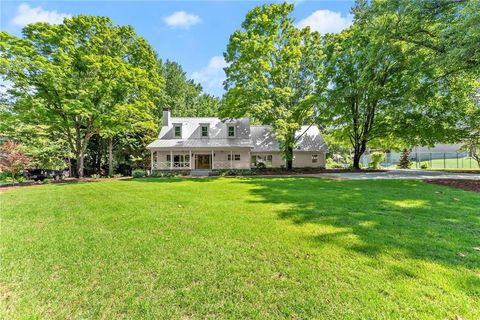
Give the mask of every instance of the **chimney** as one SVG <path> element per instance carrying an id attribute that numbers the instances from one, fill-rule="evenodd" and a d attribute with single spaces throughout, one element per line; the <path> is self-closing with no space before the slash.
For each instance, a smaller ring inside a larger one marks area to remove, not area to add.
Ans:
<path id="1" fill-rule="evenodd" d="M 170 126 L 171 122 L 171 117 L 170 108 L 164 108 L 163 111 L 163 126 Z"/>

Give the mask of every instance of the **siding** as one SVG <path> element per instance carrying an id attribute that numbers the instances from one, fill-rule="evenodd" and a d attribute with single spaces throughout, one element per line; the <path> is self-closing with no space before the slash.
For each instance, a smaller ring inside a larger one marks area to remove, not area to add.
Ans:
<path id="1" fill-rule="evenodd" d="M 325 168 L 325 152 L 319 151 L 317 152 L 294 152 L 294 156 L 293 167 L 297 168 L 308 167 L 317 167 Z M 280 152 L 252 152 L 251 155 L 272 155 L 272 167 L 279 168 L 286 165 L 285 161 L 282 157 Z M 318 155 L 318 163 L 312 163 L 312 155 L 316 155 L 314 154 Z"/>

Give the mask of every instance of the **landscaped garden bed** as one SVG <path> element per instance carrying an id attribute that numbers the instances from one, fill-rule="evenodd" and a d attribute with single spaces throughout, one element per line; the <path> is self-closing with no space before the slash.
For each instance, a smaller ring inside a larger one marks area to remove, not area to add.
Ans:
<path id="1" fill-rule="evenodd" d="M 473 191 L 480 192 L 480 180 L 476 180 L 456 179 L 431 179 L 427 180 L 424 180 L 429 183 L 448 186 L 465 190 L 469 191 Z"/>

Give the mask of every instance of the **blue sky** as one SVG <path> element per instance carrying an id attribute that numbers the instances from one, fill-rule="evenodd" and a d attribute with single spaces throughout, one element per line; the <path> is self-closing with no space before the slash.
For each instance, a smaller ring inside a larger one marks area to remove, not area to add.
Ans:
<path id="1" fill-rule="evenodd" d="M 58 24 L 65 16 L 80 14 L 109 16 L 115 24 L 131 24 L 138 34 L 146 38 L 162 59 L 169 59 L 180 63 L 189 76 L 202 84 L 206 92 L 220 96 L 223 92 L 221 84 L 224 78 L 222 67 L 226 66 L 222 56 L 231 33 L 239 28 L 247 12 L 254 7 L 269 2 L 259 1 L 93 1 L 16 1 L 0 0 L 0 29 L 16 35 L 21 35 L 22 25 L 37 21 L 45 21 Z M 297 1 L 293 16 L 299 26 L 308 25 L 322 33 L 339 31 L 351 23 L 350 9 L 354 2 L 353 0 L 321 1 L 304 1 Z"/>

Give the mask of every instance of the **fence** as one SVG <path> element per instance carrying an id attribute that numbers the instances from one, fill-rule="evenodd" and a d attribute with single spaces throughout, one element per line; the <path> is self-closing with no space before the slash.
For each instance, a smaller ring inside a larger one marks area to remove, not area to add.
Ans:
<path id="1" fill-rule="evenodd" d="M 456 169 L 461 170 L 480 169 L 476 160 L 469 156 L 468 152 L 447 153 L 433 152 L 427 153 L 413 152 L 409 155 L 412 162 L 411 168 L 422 169 Z M 385 169 L 393 169 L 397 168 L 401 155 L 400 153 L 386 153 L 384 161 L 381 162 L 381 167 Z M 371 155 L 362 155 L 361 162 L 363 167 L 367 168 L 371 162 Z"/>

